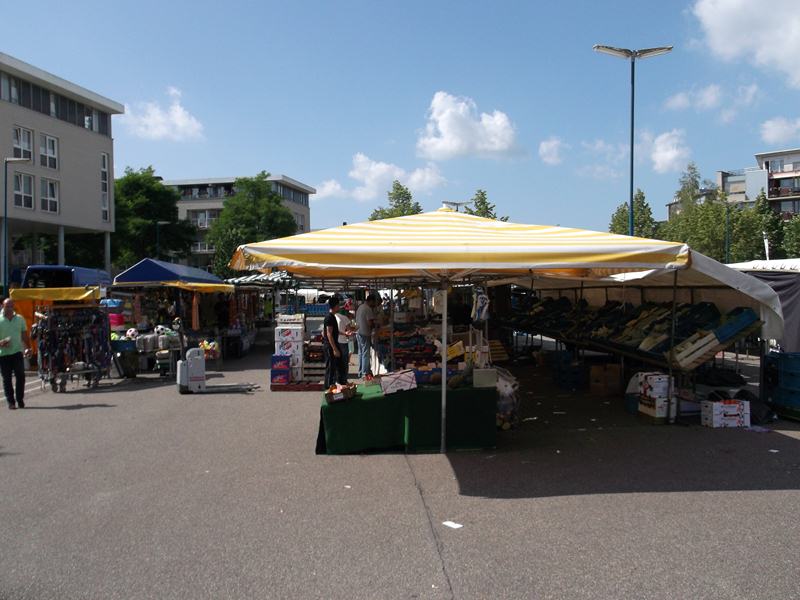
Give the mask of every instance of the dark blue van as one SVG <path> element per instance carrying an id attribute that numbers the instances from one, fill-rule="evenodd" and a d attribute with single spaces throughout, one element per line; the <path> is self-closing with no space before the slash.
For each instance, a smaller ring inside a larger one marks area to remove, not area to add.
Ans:
<path id="1" fill-rule="evenodd" d="M 45 288 L 78 287 L 95 286 L 106 287 L 111 285 L 111 277 L 105 270 L 63 265 L 29 265 L 26 270 L 22 282 L 22 288 Z"/>

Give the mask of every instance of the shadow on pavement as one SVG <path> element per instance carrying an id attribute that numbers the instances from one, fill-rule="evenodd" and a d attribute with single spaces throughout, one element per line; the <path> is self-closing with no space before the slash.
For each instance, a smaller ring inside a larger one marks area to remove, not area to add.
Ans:
<path id="1" fill-rule="evenodd" d="M 34 406 L 28 405 L 22 410 L 26 411 L 31 410 L 77 410 L 89 408 L 111 408 L 117 406 L 113 404 L 102 403 L 88 404 L 77 403 L 77 404 L 64 405 L 44 406 L 38 405 Z"/>
<path id="2" fill-rule="evenodd" d="M 585 392 L 566 392 L 555 387 L 547 375 L 529 372 L 521 386 L 520 425 L 516 430 L 498 433 L 497 450 L 471 453 L 449 453 L 448 457 L 463 495 L 496 498 L 521 498 L 597 494 L 668 492 L 772 490 L 800 490 L 800 424 L 780 420 L 765 427 L 751 429 L 712 429 L 695 425 L 653 425 L 625 412 L 622 399 L 597 397 Z"/>

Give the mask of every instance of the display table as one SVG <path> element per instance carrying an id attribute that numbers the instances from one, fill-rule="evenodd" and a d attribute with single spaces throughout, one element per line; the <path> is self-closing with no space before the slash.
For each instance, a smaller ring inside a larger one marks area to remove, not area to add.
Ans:
<path id="1" fill-rule="evenodd" d="M 318 454 L 342 454 L 381 450 L 402 450 L 408 452 L 438 452 L 440 448 L 441 422 L 441 388 L 437 386 L 426 386 L 383 396 L 380 386 L 359 386 L 355 398 L 331 404 L 322 399 L 319 431 L 316 450 Z M 484 389 L 465 388 L 447 391 L 447 436 L 446 443 L 448 450 L 486 448 L 495 447 L 497 391 L 492 388 Z"/>

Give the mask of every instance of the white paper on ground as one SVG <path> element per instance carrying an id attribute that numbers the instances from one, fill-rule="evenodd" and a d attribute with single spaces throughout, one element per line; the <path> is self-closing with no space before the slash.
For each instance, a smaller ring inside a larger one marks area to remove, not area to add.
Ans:
<path id="1" fill-rule="evenodd" d="M 454 529 L 458 529 L 463 527 L 463 525 L 461 524 L 456 523 L 452 521 L 444 521 L 442 524 L 446 526 Z"/>

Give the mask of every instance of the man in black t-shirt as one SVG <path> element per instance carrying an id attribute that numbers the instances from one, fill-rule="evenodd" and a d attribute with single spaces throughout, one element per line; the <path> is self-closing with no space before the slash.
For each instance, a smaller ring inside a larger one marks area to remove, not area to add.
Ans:
<path id="1" fill-rule="evenodd" d="M 341 374 L 343 369 L 342 362 L 342 354 L 338 345 L 339 330 L 337 320 L 335 315 L 339 308 L 339 299 L 335 296 L 331 296 L 328 300 L 329 311 L 324 320 L 323 327 L 323 348 L 326 368 L 325 373 L 325 386 L 328 387 L 337 383 L 347 383 L 341 381 Z"/>

